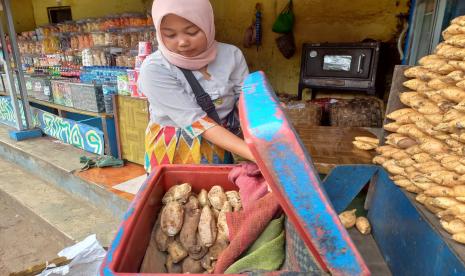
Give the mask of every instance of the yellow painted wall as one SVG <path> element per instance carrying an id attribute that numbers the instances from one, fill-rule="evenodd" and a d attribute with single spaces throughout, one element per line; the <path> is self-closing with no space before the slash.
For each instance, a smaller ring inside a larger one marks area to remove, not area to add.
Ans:
<path id="1" fill-rule="evenodd" d="M 33 9 L 32 4 L 32 0 L 13 0 L 15 1 L 10 1 L 13 15 L 13 19 L 16 32 L 19 32 L 31 30 L 35 28 L 35 23 Z M 5 15 L 3 11 L 0 12 L 1 21 L 4 27 L 6 32 L 6 19 Z"/>
<path id="2" fill-rule="evenodd" d="M 62 0 L 62 6 L 71 6 L 72 14 L 74 20 L 92 17 L 100 17 L 116 13 L 133 12 L 145 12 L 146 2 L 150 0 Z M 47 8 L 57 6 L 56 0 L 32 0 L 35 20 L 37 26 L 48 24 L 48 19 Z"/>
<path id="3" fill-rule="evenodd" d="M 254 9 L 257 1 L 249 0 L 211 0 L 215 11 L 217 40 L 237 45 L 243 50 L 251 71 L 260 70 L 265 71 L 273 86 L 276 91 L 292 94 L 296 94 L 299 76 L 302 42 L 357 42 L 368 38 L 383 41 L 391 41 L 395 39 L 398 33 L 398 14 L 408 13 L 409 0 L 294 0 L 294 10 L 296 18 L 296 23 L 294 27 L 294 32 L 297 49 L 296 54 L 289 60 L 285 59 L 276 47 L 275 39 L 279 36 L 270 30 L 276 17 L 286 4 L 288 0 L 261 0 L 263 8 L 263 46 L 257 51 L 255 47 L 247 49 L 242 48 L 242 43 L 245 29 L 250 25 L 254 16 Z"/>

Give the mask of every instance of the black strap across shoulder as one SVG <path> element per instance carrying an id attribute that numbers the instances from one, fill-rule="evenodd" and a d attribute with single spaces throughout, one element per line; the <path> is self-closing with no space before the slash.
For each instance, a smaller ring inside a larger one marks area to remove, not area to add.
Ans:
<path id="1" fill-rule="evenodd" d="M 186 78 L 192 89 L 195 96 L 197 102 L 202 109 L 202 110 L 206 112 L 208 116 L 216 122 L 216 123 L 221 124 L 221 121 L 212 100 L 210 96 L 205 92 L 203 88 L 195 77 L 192 71 L 178 67 L 182 72 Z"/>

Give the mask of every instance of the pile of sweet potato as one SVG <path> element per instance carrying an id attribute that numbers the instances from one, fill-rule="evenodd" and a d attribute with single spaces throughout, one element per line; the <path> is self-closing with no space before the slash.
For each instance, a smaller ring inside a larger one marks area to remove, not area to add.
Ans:
<path id="1" fill-rule="evenodd" d="M 156 223 L 152 236 L 156 243 L 156 248 L 166 256 L 165 268 L 168 273 L 212 273 L 219 255 L 229 244 L 229 235 L 226 217 L 226 212 L 239 211 L 242 207 L 238 191 L 231 191 L 225 192 L 221 186 L 213 186 L 208 192 L 203 189 L 197 194 L 193 193 L 191 185 L 185 182 L 185 184 L 175 185 L 166 192 L 162 200 L 163 206 Z"/>

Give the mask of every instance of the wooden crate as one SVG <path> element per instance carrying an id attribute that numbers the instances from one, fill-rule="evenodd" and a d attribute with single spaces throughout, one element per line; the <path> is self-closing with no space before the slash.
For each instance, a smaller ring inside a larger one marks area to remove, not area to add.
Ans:
<path id="1" fill-rule="evenodd" d="M 119 142 L 120 157 L 134 163 L 144 165 L 145 143 L 145 131 L 149 122 L 149 118 L 148 103 L 146 99 L 136 98 L 125 96 L 119 96 L 115 96 L 115 119 L 116 119 Z"/>

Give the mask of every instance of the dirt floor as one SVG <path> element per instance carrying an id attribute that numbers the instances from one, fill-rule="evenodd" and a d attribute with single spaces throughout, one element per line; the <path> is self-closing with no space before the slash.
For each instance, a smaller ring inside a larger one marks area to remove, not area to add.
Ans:
<path id="1" fill-rule="evenodd" d="M 59 251 L 64 248 L 74 243 L 70 239 L 54 229 L 47 223 L 20 204 L 14 199 L 0 191 L 0 275 L 7 275 L 12 272 L 17 272 L 52 259 L 56 258 Z"/>

